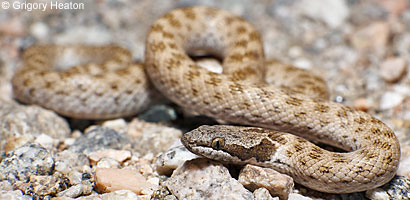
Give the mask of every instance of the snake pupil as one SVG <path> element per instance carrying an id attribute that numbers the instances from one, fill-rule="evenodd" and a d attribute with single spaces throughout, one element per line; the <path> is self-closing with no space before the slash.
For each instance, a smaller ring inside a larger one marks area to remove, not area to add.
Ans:
<path id="1" fill-rule="evenodd" d="M 212 148 L 216 149 L 220 149 L 224 144 L 224 140 L 221 138 L 217 138 L 213 139 L 213 140 L 211 144 Z"/>

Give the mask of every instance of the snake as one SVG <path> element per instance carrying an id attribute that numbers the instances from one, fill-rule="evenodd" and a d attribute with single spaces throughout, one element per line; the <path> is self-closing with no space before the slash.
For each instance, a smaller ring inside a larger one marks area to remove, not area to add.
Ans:
<path id="1" fill-rule="evenodd" d="M 145 45 L 145 60 L 141 63 L 134 63 L 131 54 L 125 49 L 116 45 L 96 46 L 74 45 L 36 45 L 29 48 L 23 53 L 23 66 L 17 70 L 12 80 L 14 97 L 23 103 L 40 105 L 63 115 L 79 118 L 92 118 L 101 119 L 132 115 L 140 111 L 150 102 L 154 92 L 158 92 L 184 109 L 225 122 L 242 126 L 225 125 L 202 126 L 182 135 L 181 142 L 193 153 L 212 159 L 235 164 L 251 164 L 271 168 L 290 175 L 298 183 L 315 190 L 330 193 L 349 193 L 367 190 L 378 187 L 388 182 L 396 173 L 400 157 L 400 146 L 394 132 L 381 121 L 366 113 L 329 100 L 326 83 L 320 77 L 309 72 L 273 60 L 265 60 L 261 35 L 249 22 L 227 11 L 203 6 L 194 6 L 172 10 L 156 20 L 147 33 Z M 209 55 L 219 60 L 223 69 L 222 73 L 211 72 L 196 62 L 192 57 L 198 55 Z M 319 147 L 314 143 L 323 143 L 340 148 L 342 152 L 333 152 Z"/>

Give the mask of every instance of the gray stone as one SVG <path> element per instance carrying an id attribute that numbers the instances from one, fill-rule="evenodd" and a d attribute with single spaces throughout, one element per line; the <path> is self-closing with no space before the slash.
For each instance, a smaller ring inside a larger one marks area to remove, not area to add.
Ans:
<path id="1" fill-rule="evenodd" d="M 346 194 L 341 194 L 341 196 L 342 200 L 367 200 L 367 199 L 364 194 L 365 193 L 350 193 Z"/>
<path id="2" fill-rule="evenodd" d="M 83 175 L 85 173 L 89 173 L 91 172 L 90 163 L 88 157 L 84 154 L 80 153 L 76 153 L 66 150 L 56 154 L 54 160 L 55 158 L 55 171 L 59 172 L 63 174 L 70 180 L 70 184 L 73 185 L 79 184 L 84 180 Z"/>
<path id="3" fill-rule="evenodd" d="M 87 131 L 84 135 L 80 136 L 82 137 L 77 138 L 73 145 L 71 145 L 67 150 L 78 153 L 82 153 L 86 154 L 100 150 L 109 149 L 122 149 L 126 147 L 130 147 L 131 141 L 128 135 L 122 133 L 118 133 L 111 129 L 103 127 L 97 126 Z"/>
<path id="4" fill-rule="evenodd" d="M 244 188 L 237 180 L 231 177 L 227 168 L 217 162 L 202 158 L 192 160 L 188 161 L 183 165 L 177 168 L 169 179 L 162 183 L 179 199 L 206 199 L 210 200 L 229 199 L 255 199 L 252 193 Z"/>
<path id="5" fill-rule="evenodd" d="M 179 140 L 182 134 L 182 132 L 178 129 L 167 126 L 161 124 L 153 123 L 149 123 L 141 120 L 135 119 L 129 123 L 127 132 L 133 139 L 134 144 L 133 151 L 139 153 L 144 156 L 147 154 L 152 154 L 152 156 L 156 156 L 159 153 L 165 152 L 168 148 L 169 149 L 174 142 Z"/>
<path id="6" fill-rule="evenodd" d="M 38 176 L 34 175 L 30 176 L 30 178 L 29 182 L 17 182 L 14 186 L 20 190 L 25 194 L 27 194 L 38 199 L 48 199 L 54 196 L 58 193 L 62 191 L 67 189 L 69 186 L 69 180 L 66 179 L 63 175 L 59 173 L 56 173 L 51 176 Z"/>
<path id="7" fill-rule="evenodd" d="M 49 175 L 52 173 L 54 166 L 54 161 L 49 152 L 44 148 L 37 144 L 26 144 L 6 154 L 6 157 L 1 161 L 0 166 L 0 180 L 8 180 L 12 183 L 19 181 L 28 181 L 31 176 L 38 175 Z"/>
<path id="8" fill-rule="evenodd" d="M 175 111 L 172 107 L 166 105 L 160 104 L 162 105 L 156 105 L 152 106 L 147 110 L 143 113 L 138 116 L 139 119 L 149 122 L 165 122 L 175 120 L 177 117 L 177 115 Z"/>
<path id="9" fill-rule="evenodd" d="M 70 130 L 66 121 L 53 112 L 49 111 L 37 106 L 23 106 L 6 101 L 0 100 L 0 152 L 8 151 L 20 146 L 28 142 L 32 142 L 40 135 L 44 134 L 55 139 L 61 139 L 69 136 Z"/>
<path id="10" fill-rule="evenodd" d="M 87 184 L 78 184 L 71 187 L 67 189 L 56 194 L 56 196 L 61 197 L 66 197 L 75 198 L 80 196 L 81 195 L 87 195 L 91 193 L 93 188 L 93 184 L 89 183 Z"/>

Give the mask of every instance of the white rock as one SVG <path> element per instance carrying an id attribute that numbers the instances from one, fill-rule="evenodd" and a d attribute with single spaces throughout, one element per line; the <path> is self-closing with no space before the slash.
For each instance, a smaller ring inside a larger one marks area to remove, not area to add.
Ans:
<path id="1" fill-rule="evenodd" d="M 90 163 L 94 165 L 98 168 L 119 168 L 121 165 L 118 161 L 112 158 L 103 158 L 97 162 L 96 165 L 92 162 Z"/>
<path id="2" fill-rule="evenodd" d="M 370 190 L 366 191 L 366 197 L 372 200 L 382 200 L 391 199 L 387 192 L 385 190 L 378 188 L 377 188 Z"/>
<path id="3" fill-rule="evenodd" d="M 34 22 L 30 27 L 30 33 L 39 40 L 42 40 L 47 39 L 45 38 L 49 36 L 49 28 L 45 23 L 41 22 Z"/>
<path id="4" fill-rule="evenodd" d="M 294 193 L 290 193 L 289 196 L 288 200 L 312 200 L 312 198 L 306 197 L 302 195 Z"/>
<path id="5" fill-rule="evenodd" d="M 118 132 L 126 132 L 127 130 L 127 123 L 124 119 L 120 118 L 122 119 L 118 119 L 106 121 L 102 124 L 102 126 L 112 129 Z"/>
<path id="6" fill-rule="evenodd" d="M 401 175 L 406 176 L 408 174 L 410 174 L 410 156 L 406 156 L 406 157 L 403 156 L 401 159 L 399 167 L 397 171 L 397 175 Z M 402 154 L 404 155 L 406 154 Z"/>
<path id="7" fill-rule="evenodd" d="M 39 143 L 39 144 L 47 149 L 51 149 L 53 146 L 53 145 L 57 143 L 58 141 L 53 139 L 53 138 L 48 135 L 44 134 L 40 134 L 34 141 L 35 143 Z"/>
<path id="8" fill-rule="evenodd" d="M 384 93 L 380 101 L 380 107 L 383 111 L 384 110 L 390 109 L 398 105 L 402 102 L 404 98 L 403 95 L 400 94 L 395 92 L 391 92 L 387 91 L 389 92 Z"/>
<path id="9" fill-rule="evenodd" d="M 302 0 L 298 5 L 299 11 L 303 14 L 314 19 L 325 22 L 329 27 L 334 28 L 338 27 L 338 26 L 342 25 L 349 15 L 349 10 L 344 0 Z"/>
<path id="10" fill-rule="evenodd" d="M 279 200 L 279 197 L 272 197 L 269 192 L 266 188 L 259 188 L 254 191 L 255 199 L 256 200 Z"/>
<path id="11" fill-rule="evenodd" d="M 102 150 L 101 150 L 89 153 L 88 156 L 91 162 L 97 162 L 103 158 L 111 158 L 121 163 L 121 162 L 125 162 L 124 161 L 131 158 L 131 153 L 132 152 L 125 150 L 106 149 Z"/>
<path id="12" fill-rule="evenodd" d="M 206 59 L 201 59 L 197 61 L 196 60 L 196 65 L 197 64 L 202 67 L 212 72 L 220 74 L 223 72 L 223 68 L 221 64 L 216 59 L 208 58 Z"/>
<path id="13" fill-rule="evenodd" d="M 292 62 L 293 65 L 299 68 L 306 69 L 310 69 L 312 68 L 312 64 L 311 61 L 305 58 L 297 58 L 296 60 Z"/>
<path id="14" fill-rule="evenodd" d="M 101 200 L 140 200 L 139 196 L 132 192 L 133 191 L 127 190 L 118 190 L 113 192 L 101 195 Z"/>
<path id="15" fill-rule="evenodd" d="M 167 175 L 171 175 L 172 171 L 183 164 L 185 161 L 193 159 L 199 157 L 188 150 L 181 144 L 180 146 L 173 147 L 158 156 L 154 164 L 156 169 L 159 174 Z"/>
<path id="16" fill-rule="evenodd" d="M 234 200 L 239 199 L 255 199 L 252 193 L 244 188 L 236 179 L 232 178 L 227 168 L 217 162 L 202 158 L 186 161 L 185 164 L 177 168 L 169 179 L 165 181 L 163 185 L 167 187 L 178 199 L 206 199 L 211 200 L 230 199 Z"/>

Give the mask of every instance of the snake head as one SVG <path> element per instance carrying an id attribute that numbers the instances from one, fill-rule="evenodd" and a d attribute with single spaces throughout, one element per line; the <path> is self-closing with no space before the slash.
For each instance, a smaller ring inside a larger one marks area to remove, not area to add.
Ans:
<path id="1" fill-rule="evenodd" d="M 269 160 L 272 153 L 276 152 L 276 145 L 265 137 L 271 133 L 276 133 L 276 132 L 264 129 L 251 127 L 244 127 L 220 125 L 213 126 L 203 125 L 198 128 L 184 134 L 181 139 L 182 142 L 187 149 L 196 154 L 202 156 L 215 160 L 234 163 L 236 164 L 253 163 L 262 161 L 263 162 Z"/>

